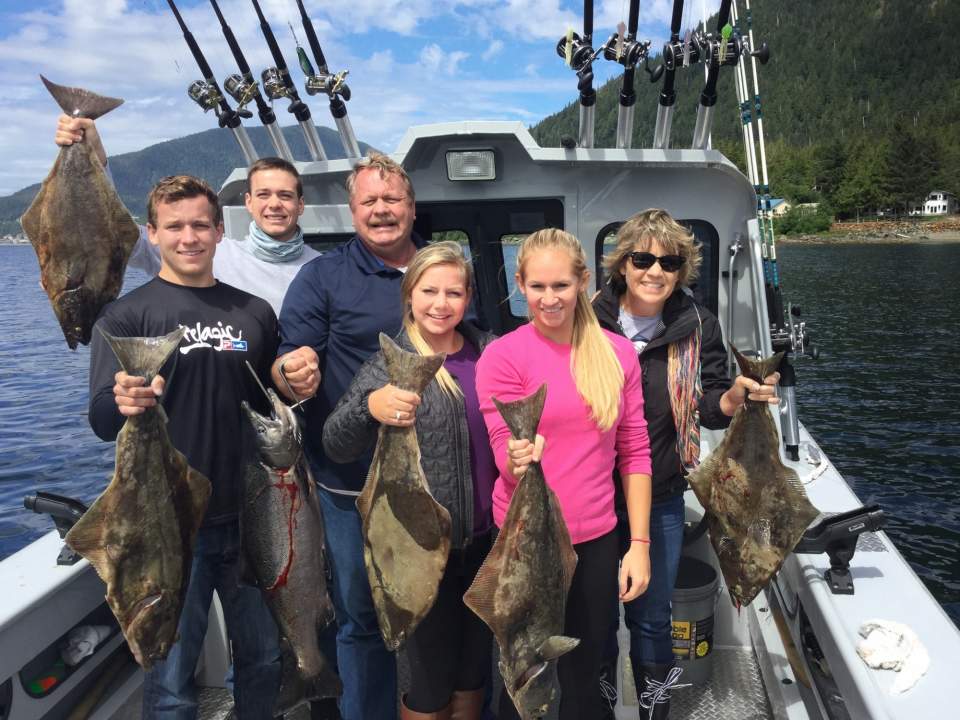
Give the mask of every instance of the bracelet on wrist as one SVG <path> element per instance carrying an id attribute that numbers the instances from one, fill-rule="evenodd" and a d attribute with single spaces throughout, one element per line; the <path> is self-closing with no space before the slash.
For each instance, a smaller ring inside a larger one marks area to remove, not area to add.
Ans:
<path id="1" fill-rule="evenodd" d="M 649 538 L 630 538 L 631 542 L 636 542 L 646 544 L 650 545 L 651 541 Z"/>

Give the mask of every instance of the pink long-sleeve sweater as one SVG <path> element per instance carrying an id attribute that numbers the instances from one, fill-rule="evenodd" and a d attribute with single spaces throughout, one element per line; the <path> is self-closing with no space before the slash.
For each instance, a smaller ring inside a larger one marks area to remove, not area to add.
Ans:
<path id="1" fill-rule="evenodd" d="M 625 377 L 620 413 L 614 426 L 606 432 L 600 431 L 590 416 L 589 408 L 578 394 L 571 370 L 571 346 L 555 343 L 540 334 L 531 322 L 495 341 L 486 348 L 477 365 L 477 391 L 499 472 L 493 495 L 494 522 L 501 527 L 517 480 L 507 472 L 507 443 L 511 433 L 491 400 L 512 401 L 531 395 L 544 383 L 548 384 L 545 406 L 538 430 L 546 442 L 541 465 L 547 482 L 556 494 L 573 543 L 577 544 L 601 537 L 615 527 L 613 471 L 615 466 L 623 474 L 651 474 L 651 464 L 641 385 L 641 370 L 632 344 L 624 338 L 605 331 L 623 368 Z"/>

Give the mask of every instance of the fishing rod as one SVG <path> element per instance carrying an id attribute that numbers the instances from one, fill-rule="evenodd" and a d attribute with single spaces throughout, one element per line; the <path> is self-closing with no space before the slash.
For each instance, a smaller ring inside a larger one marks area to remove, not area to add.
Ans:
<path id="1" fill-rule="evenodd" d="M 704 87 L 701 93 L 692 144 L 692 148 L 699 149 L 707 149 L 717 96 L 716 89 L 720 65 L 723 58 L 720 57 L 720 47 L 722 43 L 726 55 L 731 0 L 721 0 L 720 8 L 717 15 L 716 35 L 705 35 L 701 47 L 702 57 L 707 69 L 707 75 Z"/>
<path id="2" fill-rule="evenodd" d="M 309 107 L 300 99 L 274 35 L 257 0 L 251 0 L 259 18 L 261 28 L 276 65 L 263 71 L 262 76 L 264 90 L 271 101 L 286 97 L 291 101 L 288 111 L 294 114 L 303 131 L 310 156 L 315 161 L 323 161 L 327 159 L 315 126 L 312 121 Z"/>
<path id="3" fill-rule="evenodd" d="M 769 58 L 769 51 L 765 43 L 759 50 L 753 51 L 749 45 L 742 37 L 734 35 L 733 27 L 729 24 L 731 0 L 721 0 L 717 23 L 717 31 L 713 36 L 700 32 L 695 37 L 695 41 L 699 48 L 699 56 L 705 64 L 707 76 L 700 100 L 692 144 L 694 149 L 707 149 L 717 97 L 716 90 L 720 67 L 724 65 L 736 66 L 743 52 L 754 55 L 764 64 Z"/>
<path id="4" fill-rule="evenodd" d="M 579 102 L 579 130 L 577 146 L 584 148 L 593 148 L 594 141 L 596 92 L 593 86 L 593 78 L 592 63 L 602 50 L 594 51 L 591 45 L 592 41 L 594 12 L 592 0 L 584 0 L 584 16 L 583 37 L 579 36 L 571 30 L 558 42 L 557 52 L 576 73 L 578 78 Z"/>
<path id="5" fill-rule="evenodd" d="M 641 62 L 645 62 L 645 69 L 653 78 L 659 75 L 649 68 L 648 59 L 650 41 L 637 41 L 636 36 L 639 18 L 639 0 L 631 0 L 625 38 L 623 34 L 623 27 L 621 23 L 618 33 L 612 36 L 603 47 L 604 58 L 623 65 L 624 70 L 619 97 L 619 106 L 616 137 L 616 148 L 631 148 L 632 138 L 636 97 L 634 86 L 634 75 L 636 66 Z"/>
<path id="6" fill-rule="evenodd" d="M 676 69 L 690 61 L 689 42 L 689 35 L 684 46 L 680 41 L 680 34 L 683 12 L 684 0 L 674 0 L 671 23 L 671 33 L 669 41 L 663 47 L 661 58 L 661 66 L 663 70 L 663 85 L 660 92 L 653 144 L 653 148 L 664 149 L 669 148 L 676 91 L 674 86 Z"/>
<path id="7" fill-rule="evenodd" d="M 303 27 L 319 72 L 315 72 L 306 54 L 297 41 L 297 51 L 300 64 L 305 76 L 305 88 L 309 96 L 324 92 L 329 98 L 329 109 L 338 129 L 347 158 L 359 158 L 361 154 L 351 121 L 348 116 L 346 104 L 350 99 L 352 93 L 344 81 L 348 71 L 344 71 L 335 74 L 330 72 L 312 22 L 301 0 L 297 0 Z"/>
<path id="8" fill-rule="evenodd" d="M 242 113 L 251 100 L 255 101 L 261 122 L 265 128 L 278 155 L 290 162 L 295 161 L 281 129 L 278 125 L 276 116 L 272 108 L 265 100 L 236 39 L 225 19 L 216 0 L 210 0 L 241 74 L 232 74 L 224 80 L 224 89 L 238 102 L 238 112 Z"/>
<path id="9" fill-rule="evenodd" d="M 167 0 L 182 31 L 185 40 L 202 74 L 204 79 L 193 82 L 187 90 L 189 97 L 197 103 L 205 112 L 213 110 L 218 119 L 219 126 L 229 128 L 239 145 L 248 166 L 257 161 L 258 155 L 245 129 L 241 123 L 241 117 L 251 117 L 249 111 L 237 111 L 232 109 L 218 86 L 211 69 L 192 34 L 187 27 L 173 0 Z"/>

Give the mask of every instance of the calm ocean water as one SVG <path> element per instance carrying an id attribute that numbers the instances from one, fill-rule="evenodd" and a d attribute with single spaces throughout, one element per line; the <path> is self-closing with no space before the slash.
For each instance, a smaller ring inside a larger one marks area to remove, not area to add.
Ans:
<path id="1" fill-rule="evenodd" d="M 960 443 L 960 364 L 956 356 L 960 311 L 960 245 L 838 246 L 782 246 L 780 264 L 787 298 L 800 305 L 822 352 L 819 362 L 798 361 L 798 395 L 801 418 L 864 502 L 879 502 L 889 513 L 888 533 L 956 623 L 960 624 Z M 49 519 L 23 510 L 23 495 L 38 489 L 74 496 L 89 502 L 105 487 L 113 466 L 113 445 L 99 442 L 86 422 L 88 350 L 69 351 L 38 282 L 37 261 L 30 246 L 0 246 L 0 313 L 3 331 L 0 335 L 0 559 L 52 528 Z M 141 272 L 130 272 L 125 290 L 146 280 Z"/>

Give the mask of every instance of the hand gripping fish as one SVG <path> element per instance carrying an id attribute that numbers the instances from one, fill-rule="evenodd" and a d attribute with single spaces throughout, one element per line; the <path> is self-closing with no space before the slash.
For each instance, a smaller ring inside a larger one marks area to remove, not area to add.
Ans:
<path id="1" fill-rule="evenodd" d="M 819 512 L 809 501 L 796 472 L 781 463 L 779 436 L 766 402 L 747 400 L 737 411 L 720 444 L 687 479 L 705 510 L 710 537 L 733 602 L 738 607 L 751 602 L 780 568 L 787 554 L 793 551 L 807 528 Z M 761 382 L 779 367 L 783 352 L 762 360 L 749 360 L 730 345 L 744 377 Z"/>
<path id="2" fill-rule="evenodd" d="M 492 548 L 464 597 L 464 602 L 492 629 L 500 650 L 499 666 L 505 688 L 523 720 L 543 718 L 560 696 L 555 660 L 580 644 L 578 639 L 563 636 L 566 600 L 577 562 L 577 558 L 555 494 L 546 484 L 540 464 L 531 463 L 515 489 L 502 527 Z M 536 393 L 522 400 L 506 403 L 493 400 L 514 438 L 534 441 L 546 397 L 546 385 L 542 385 Z"/>
<path id="3" fill-rule="evenodd" d="M 31 205 L 21 219 L 21 224 L 38 257 L 42 283 L 70 348 L 89 343 L 93 326 L 103 306 L 116 298 L 120 292 L 128 259 L 139 237 L 139 229 L 108 179 L 103 168 L 86 142 L 62 147 L 52 168 Z M 95 119 L 120 105 L 123 100 L 100 96 L 85 90 L 57 85 L 40 76 L 66 115 Z"/>
<path id="4" fill-rule="evenodd" d="M 88 560 L 107 585 L 107 600 L 138 663 L 145 669 L 166 657 L 177 636 L 177 628 L 190 575 L 195 537 L 204 515 L 211 491 L 210 480 L 189 466 L 185 457 L 171 445 L 166 428 L 166 415 L 159 404 L 141 414 L 127 418 L 117 437 L 115 473 L 108 487 L 67 534 L 65 543 Z M 102 332 L 125 373 L 144 377 L 148 385 L 180 342 L 186 330 L 181 328 L 166 336 L 154 338 L 118 338 Z"/>
<path id="5" fill-rule="evenodd" d="M 302 432 L 295 414 L 272 390 L 267 390 L 272 412 L 269 418 L 259 414 L 243 401 L 242 408 L 253 426 L 258 457 L 247 464 L 240 512 L 241 542 L 245 558 L 286 642 L 287 650 L 284 655 L 284 677 L 279 710 L 288 711 L 304 700 L 338 696 L 342 688 L 340 680 L 319 648 L 318 635 L 335 616 L 326 583 L 325 536 L 317 493 L 302 447 Z"/>
<path id="6" fill-rule="evenodd" d="M 415 427 L 397 427 L 381 425 L 366 483 L 356 502 L 362 521 L 365 563 L 382 636 L 388 648 L 394 651 L 401 646 L 433 606 L 449 555 L 451 523 L 450 514 L 431 495 L 420 462 L 421 457 Z M 426 357 L 402 350 L 382 332 L 379 337 L 390 383 L 401 389 L 421 394 L 444 362 L 445 354 L 439 354 Z"/>

